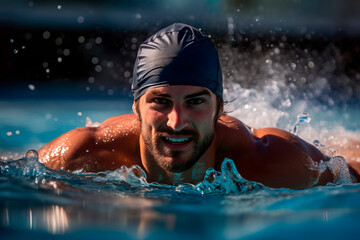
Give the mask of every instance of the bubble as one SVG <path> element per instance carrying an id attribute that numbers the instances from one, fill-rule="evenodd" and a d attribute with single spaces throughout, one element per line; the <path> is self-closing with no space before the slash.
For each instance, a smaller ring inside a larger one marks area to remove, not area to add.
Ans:
<path id="1" fill-rule="evenodd" d="M 311 60 L 309 63 L 308 61 L 308 67 L 310 68 L 314 68 L 315 65 L 314 64 Z"/>
<path id="2" fill-rule="evenodd" d="M 110 89 L 107 91 L 108 95 L 113 95 L 114 93 L 115 92 L 111 89 Z"/>
<path id="3" fill-rule="evenodd" d="M 88 85 L 85 89 L 86 91 L 90 91 L 91 90 L 89 86 Z"/>
<path id="4" fill-rule="evenodd" d="M 100 60 L 96 57 L 93 57 L 91 60 L 91 61 L 93 64 L 97 64 L 99 61 Z"/>
<path id="5" fill-rule="evenodd" d="M 45 119 L 49 120 L 50 119 L 52 118 L 52 114 L 50 113 L 46 113 L 45 115 Z"/>
<path id="6" fill-rule="evenodd" d="M 296 64 L 295 63 L 291 63 L 290 68 L 291 66 L 292 70 L 295 70 L 296 68 Z"/>
<path id="7" fill-rule="evenodd" d="M 86 49 L 89 50 L 92 48 L 92 44 L 91 43 L 87 43 L 85 46 Z"/>
<path id="8" fill-rule="evenodd" d="M 30 1 L 28 4 L 29 7 L 33 7 L 34 6 L 34 2 Z"/>
<path id="9" fill-rule="evenodd" d="M 79 44 L 80 43 L 84 43 L 85 41 L 85 37 L 83 36 L 79 36 L 78 39 Z"/>
<path id="10" fill-rule="evenodd" d="M 10 39 L 10 41 L 9 39 L 10 43 L 14 43 L 14 39 Z"/>
<path id="11" fill-rule="evenodd" d="M 63 43 L 63 39 L 59 37 L 60 38 L 56 38 L 55 43 L 55 44 L 59 46 L 60 45 Z"/>
<path id="12" fill-rule="evenodd" d="M 272 64 L 272 60 L 270 59 L 266 59 L 266 61 L 265 62 L 270 65 Z"/>
<path id="13" fill-rule="evenodd" d="M 274 53 L 278 55 L 279 53 L 280 55 L 280 49 L 279 48 L 275 48 L 274 51 Z"/>
<path id="14" fill-rule="evenodd" d="M 43 38 L 45 39 L 49 39 L 51 35 L 49 31 L 45 31 L 43 34 Z"/>
<path id="15" fill-rule="evenodd" d="M 97 44 L 101 44 L 102 42 L 102 38 L 101 37 L 97 37 L 95 40 L 96 45 Z"/>
<path id="16" fill-rule="evenodd" d="M 114 64 L 112 61 L 108 61 L 106 65 L 108 68 L 113 68 Z"/>
<path id="17" fill-rule="evenodd" d="M 143 16 L 139 13 L 136 13 L 135 15 L 135 19 L 141 19 L 142 17 Z"/>
<path id="18" fill-rule="evenodd" d="M 19 129 L 18 131 L 17 129 L 15 132 L 16 135 L 19 135 L 20 133 Z"/>
<path id="19" fill-rule="evenodd" d="M 77 114 L 78 116 L 82 116 L 82 112 L 78 112 Z"/>
<path id="20" fill-rule="evenodd" d="M 129 78 L 131 74 L 129 71 L 125 71 L 124 73 L 124 77 L 127 78 Z"/>
<path id="21" fill-rule="evenodd" d="M 22 46 L 23 51 L 26 47 L 24 46 Z"/>
<path id="22" fill-rule="evenodd" d="M 97 72 L 101 72 L 102 70 L 102 66 L 101 65 L 97 65 L 96 67 L 95 65 L 95 71 Z"/>
<path id="23" fill-rule="evenodd" d="M 9 132 L 6 133 L 7 136 L 12 136 L 13 134 L 13 133 L 9 131 Z"/>
<path id="24" fill-rule="evenodd" d="M 35 90 L 35 86 L 33 84 L 29 84 L 28 87 L 31 91 L 34 91 Z"/>
<path id="25" fill-rule="evenodd" d="M 80 24 L 82 24 L 84 21 L 85 20 L 83 16 L 79 16 L 77 19 L 77 22 Z"/>
<path id="26" fill-rule="evenodd" d="M 48 68 L 44 71 L 46 71 L 46 73 L 50 73 L 50 69 Z"/>
<path id="27" fill-rule="evenodd" d="M 17 54 L 18 53 L 18 49 L 14 49 L 14 54 Z"/>
<path id="28" fill-rule="evenodd" d="M 88 82 L 90 83 L 94 83 L 95 82 L 95 78 L 91 76 L 91 77 L 88 78 Z"/>
<path id="29" fill-rule="evenodd" d="M 61 4 L 60 6 L 59 4 L 57 7 L 58 10 L 61 10 L 62 8 Z"/>
<path id="30" fill-rule="evenodd" d="M 64 49 L 63 54 L 65 56 L 69 56 L 70 54 L 70 50 L 68 49 Z"/>
<path id="31" fill-rule="evenodd" d="M 60 57 L 59 56 L 57 60 L 60 64 L 62 62 L 62 58 Z"/>
<path id="32" fill-rule="evenodd" d="M 137 43 L 138 41 L 139 40 L 135 37 L 134 36 L 131 40 L 132 43 Z"/>
<path id="33" fill-rule="evenodd" d="M 43 62 L 42 66 L 44 67 L 42 68 L 47 68 L 49 66 L 48 63 L 49 62 Z"/>

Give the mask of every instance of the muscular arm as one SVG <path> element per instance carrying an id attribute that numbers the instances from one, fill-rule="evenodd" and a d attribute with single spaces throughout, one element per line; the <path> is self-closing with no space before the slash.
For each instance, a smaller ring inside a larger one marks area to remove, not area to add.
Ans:
<path id="1" fill-rule="evenodd" d="M 332 176 L 328 172 L 320 177 L 320 172 L 316 165 L 321 160 L 326 161 L 330 158 L 324 155 L 313 146 L 284 130 L 274 128 L 250 129 L 240 121 L 231 117 L 227 116 L 222 118 L 223 123 L 219 132 L 222 137 L 222 157 L 228 157 L 233 159 L 241 175 L 246 179 L 261 182 L 268 186 L 273 187 L 304 188 L 310 187 L 317 183 L 323 184 L 332 180 Z"/>
<path id="2" fill-rule="evenodd" d="M 138 133 L 139 135 L 138 123 L 134 115 L 130 114 L 126 114 L 108 119 L 97 127 L 81 127 L 70 131 L 60 136 L 47 144 L 39 150 L 40 161 L 52 168 L 61 169 L 70 171 L 79 170 L 90 172 L 96 172 L 116 169 L 123 165 L 130 166 L 135 164 L 139 164 L 138 158 L 136 154 L 138 145 Z"/>

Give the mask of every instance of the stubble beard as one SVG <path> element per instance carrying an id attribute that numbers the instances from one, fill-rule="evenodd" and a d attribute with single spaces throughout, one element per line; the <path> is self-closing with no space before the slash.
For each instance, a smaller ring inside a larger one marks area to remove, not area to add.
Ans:
<path id="1" fill-rule="evenodd" d="M 152 138 L 151 134 L 145 131 L 141 122 L 141 135 L 146 147 L 147 152 L 148 152 L 160 167 L 169 172 L 176 173 L 183 172 L 193 167 L 200 158 L 206 151 L 210 146 L 214 138 L 215 134 L 215 125 L 212 132 L 204 136 L 203 140 L 200 142 L 198 131 L 194 130 L 186 130 L 177 132 L 167 127 L 159 128 Z M 162 133 L 173 135 L 192 135 L 193 147 L 191 156 L 187 160 L 177 161 L 175 160 L 180 157 L 185 153 L 182 151 L 176 151 L 164 148 L 160 149 L 162 139 L 161 138 Z M 172 157 L 172 160 L 167 159 Z"/>

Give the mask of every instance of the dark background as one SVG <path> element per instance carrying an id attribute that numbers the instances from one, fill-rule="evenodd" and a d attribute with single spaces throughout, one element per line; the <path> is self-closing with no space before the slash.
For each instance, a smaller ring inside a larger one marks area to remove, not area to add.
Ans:
<path id="1" fill-rule="evenodd" d="M 272 80 L 285 81 L 287 87 L 293 85 L 292 97 L 311 99 L 326 103 L 359 103 L 360 93 L 360 2 L 355 0 L 336 1 L 326 0 L 313 1 L 309 0 L 277 1 L 255 0 L 194 0 L 152 0 L 148 1 L 92 0 L 88 1 L 72 0 L 0 0 L 0 99 L 20 98 L 112 98 L 131 97 L 130 86 L 133 65 L 138 45 L 156 31 L 175 22 L 183 22 L 202 29 L 203 33 L 211 36 L 219 51 L 226 85 L 235 82 L 240 83 L 242 87 L 261 88 Z M 325 85 L 326 89 L 317 94 L 315 90 Z"/>

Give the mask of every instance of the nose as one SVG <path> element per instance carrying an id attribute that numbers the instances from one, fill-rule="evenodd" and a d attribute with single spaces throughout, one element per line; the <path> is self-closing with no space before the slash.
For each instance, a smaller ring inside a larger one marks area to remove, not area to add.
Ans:
<path id="1" fill-rule="evenodd" d="M 176 131 L 180 131 L 188 126 L 189 123 L 183 108 L 181 105 L 174 105 L 171 111 L 168 115 L 168 119 L 167 126 L 172 128 L 172 129 Z"/>

